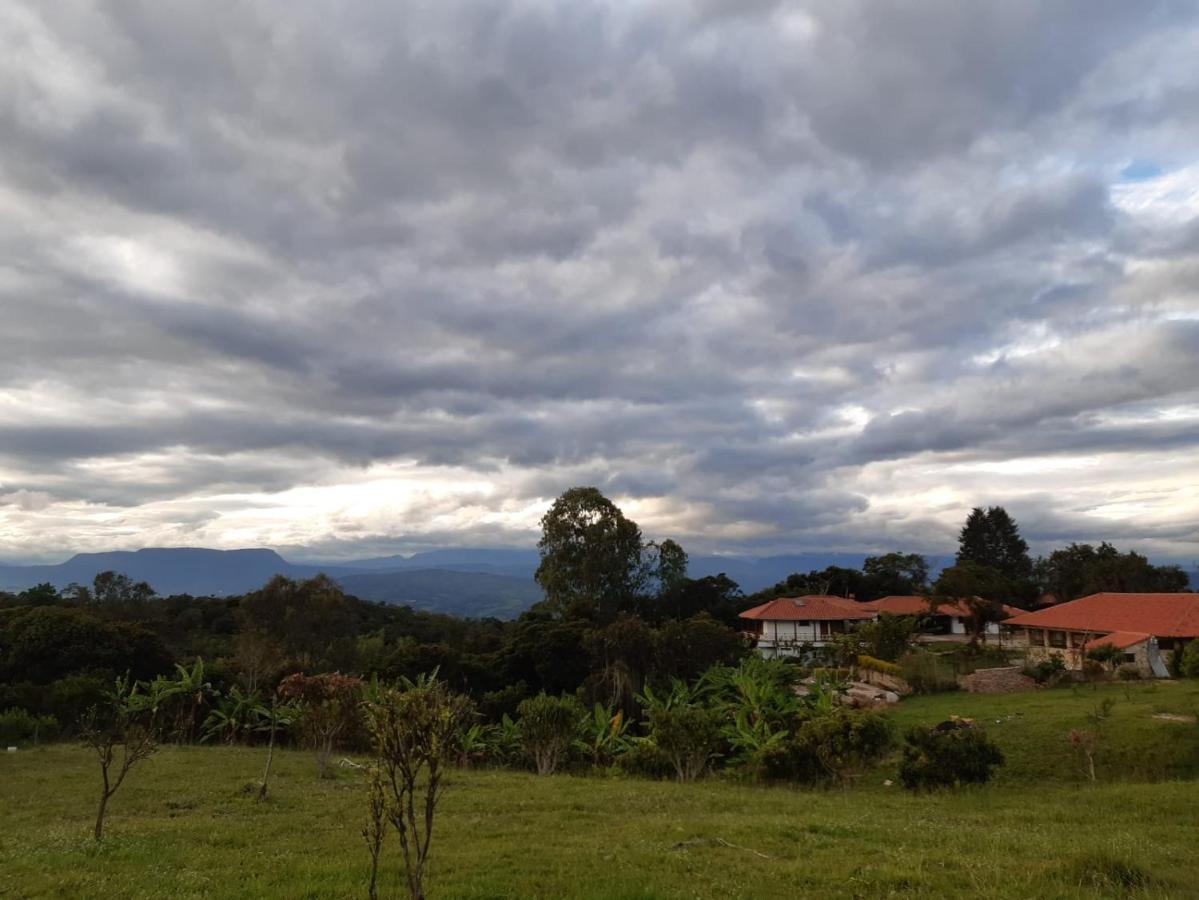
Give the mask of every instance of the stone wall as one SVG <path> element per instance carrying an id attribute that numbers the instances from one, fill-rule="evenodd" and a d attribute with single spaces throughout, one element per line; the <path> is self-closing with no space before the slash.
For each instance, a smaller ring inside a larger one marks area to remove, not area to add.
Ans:
<path id="1" fill-rule="evenodd" d="M 1036 681 L 1023 674 L 1019 667 L 1001 667 L 999 668 L 980 669 L 971 674 L 959 677 L 959 685 L 966 691 L 976 693 L 1008 693 L 1036 689 Z"/>

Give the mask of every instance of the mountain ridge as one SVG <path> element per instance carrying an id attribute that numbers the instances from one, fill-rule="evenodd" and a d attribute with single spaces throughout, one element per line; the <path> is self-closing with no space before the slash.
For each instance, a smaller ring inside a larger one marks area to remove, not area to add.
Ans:
<path id="1" fill-rule="evenodd" d="M 533 577 L 539 557 L 532 548 L 445 548 L 417 553 L 332 562 L 291 562 L 271 548 L 214 549 L 194 547 L 150 547 L 137 550 L 76 553 L 60 564 L 0 565 L 0 590 L 20 591 L 46 581 L 61 589 L 72 583 L 89 584 L 100 571 L 118 571 L 136 581 L 146 581 L 161 595 L 182 594 L 225 596 L 254 591 L 275 575 L 307 579 L 323 572 L 363 599 L 411 605 L 416 608 L 473 616 L 515 616 L 542 597 Z M 782 581 L 792 573 L 823 569 L 828 566 L 861 567 L 866 553 L 806 553 L 761 556 L 691 556 L 687 573 L 694 578 L 726 574 L 748 594 Z M 933 576 L 952 561 L 951 555 L 927 556 Z M 1189 571 L 1192 587 L 1199 586 L 1195 572 Z"/>

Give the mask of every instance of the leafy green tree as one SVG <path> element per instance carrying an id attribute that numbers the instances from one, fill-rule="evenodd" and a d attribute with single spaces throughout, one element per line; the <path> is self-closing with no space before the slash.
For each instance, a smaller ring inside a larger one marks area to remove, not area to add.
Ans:
<path id="1" fill-rule="evenodd" d="M 686 578 L 688 557 L 681 545 L 670 538 L 658 543 L 649 543 L 646 548 L 647 560 L 660 596 L 678 587 Z"/>
<path id="2" fill-rule="evenodd" d="M 693 680 L 713 666 L 733 666 L 750 653 L 746 640 L 738 633 L 715 619 L 705 611 L 686 619 L 667 621 L 658 631 L 655 671 L 657 676 Z"/>
<path id="3" fill-rule="evenodd" d="M 942 602 L 957 602 L 963 605 L 969 613 L 966 623 L 973 644 L 985 635 L 986 626 L 1003 618 L 1002 598 L 1008 593 L 1010 582 L 995 569 L 971 560 L 966 560 L 942 571 L 935 585 L 930 604 L 934 608 Z"/>
<path id="4" fill-rule="evenodd" d="M 721 718 L 718 712 L 703 705 L 688 704 L 672 706 L 652 706 L 647 710 L 650 739 L 672 766 L 680 782 L 692 782 L 701 775 L 718 752 L 721 738 Z"/>
<path id="5" fill-rule="evenodd" d="M 94 576 L 91 594 L 91 602 L 104 606 L 113 607 L 120 605 L 142 603 L 154 598 L 157 594 L 147 582 L 135 582 L 124 574 L 112 571 L 105 571 Z"/>
<path id="6" fill-rule="evenodd" d="M 892 591 L 879 591 L 876 587 L 876 579 L 857 569 L 830 565 L 823 570 L 813 570 L 807 573 L 793 573 L 784 580 L 751 595 L 745 599 L 745 606 L 753 606 L 775 598 L 805 595 L 824 595 L 863 600 L 874 599 Z"/>
<path id="7" fill-rule="evenodd" d="M 863 596 L 858 599 L 875 599 L 880 596 L 917 594 L 927 586 L 928 578 L 928 563 L 922 555 L 893 552 L 880 556 L 873 556 L 865 559 L 862 571 L 871 582 L 869 593 L 875 596 Z"/>
<path id="8" fill-rule="evenodd" d="M 1038 560 L 1034 571 L 1042 588 L 1063 602 L 1103 591 L 1126 592 L 1180 592 L 1188 588 L 1187 574 L 1178 566 L 1154 566 L 1145 557 L 1132 551 L 1122 553 L 1109 543 L 1104 542 L 1096 546 L 1074 543 Z"/>
<path id="9" fill-rule="evenodd" d="M 657 654 L 658 634 L 638 616 L 622 613 L 611 624 L 588 632 L 585 642 L 592 659 L 593 680 L 598 680 L 602 686 L 604 703 L 618 707 L 628 715 L 635 711 L 635 699 L 655 665 Z"/>
<path id="10" fill-rule="evenodd" d="M 611 620 L 622 606 L 631 602 L 644 586 L 646 577 L 642 561 L 642 536 L 638 526 L 623 515 L 619 508 L 594 487 L 574 487 L 563 493 L 541 520 L 542 536 L 538 545 L 541 557 L 535 578 L 544 591 L 549 607 L 561 613 L 570 611 L 602 620 Z"/>
<path id="11" fill-rule="evenodd" d="M 111 674 L 130 672 L 135 679 L 149 679 L 171 668 L 171 656 L 158 635 L 138 624 L 106 621 L 86 610 L 68 606 L 37 606 L 17 609 L 0 618 L 0 682 L 23 680 L 39 684 L 47 684 L 71 674 L 100 671 Z"/>
<path id="12" fill-rule="evenodd" d="M 17 596 L 22 605 L 37 606 L 43 606 L 52 605 L 60 602 L 59 591 L 49 582 L 44 582 L 20 592 Z"/>
<path id="13" fill-rule="evenodd" d="M 354 611 L 349 600 L 336 583 L 323 574 L 299 582 L 282 576 L 275 576 L 261 589 L 244 596 L 237 607 L 241 632 L 251 635 L 261 645 L 274 647 L 287 659 L 289 668 L 300 670 L 347 668 L 353 664 L 356 625 Z"/>
<path id="14" fill-rule="evenodd" d="M 561 618 L 540 606 L 529 611 L 516 622 L 501 653 L 503 667 L 509 684 L 523 681 L 535 689 L 541 689 L 552 694 L 575 691 L 589 674 L 589 657 L 584 642 L 589 629 L 586 621 L 575 618 Z"/>
<path id="15" fill-rule="evenodd" d="M 642 614 L 647 620 L 660 623 L 666 620 L 688 619 L 700 613 L 706 613 L 723 624 L 735 629 L 740 625 L 738 614 L 745 606 L 745 599 L 738 584 L 723 574 L 696 579 L 684 578 L 642 605 Z"/>

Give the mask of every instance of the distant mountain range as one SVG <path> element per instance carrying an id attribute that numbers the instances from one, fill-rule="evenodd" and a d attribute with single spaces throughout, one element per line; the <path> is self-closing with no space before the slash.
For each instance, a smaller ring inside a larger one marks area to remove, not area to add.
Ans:
<path id="1" fill-rule="evenodd" d="M 140 550 L 77 554 L 59 565 L 0 565 L 0 590 L 18 591 L 46 581 L 61 589 L 71 583 L 90 585 L 96 574 L 111 570 L 151 584 L 159 594 L 234 595 L 257 589 L 277 573 L 292 578 L 308 578 L 322 572 L 337 580 L 346 591 L 367 600 L 410 605 L 414 608 L 477 617 L 512 618 L 542 598 L 533 577 L 539 558 L 536 550 L 447 548 L 406 556 L 392 556 L 349 561 L 292 563 L 270 549 L 216 550 L 196 548 L 149 548 Z M 777 583 L 793 573 L 824 569 L 829 566 L 860 567 L 866 555 L 845 553 L 804 553 L 761 557 L 737 556 L 692 556 L 687 573 L 694 578 L 725 573 L 748 594 Z M 932 575 L 953 560 L 950 556 L 928 557 Z M 1197 586 L 1195 572 L 1191 572 L 1192 586 Z"/>

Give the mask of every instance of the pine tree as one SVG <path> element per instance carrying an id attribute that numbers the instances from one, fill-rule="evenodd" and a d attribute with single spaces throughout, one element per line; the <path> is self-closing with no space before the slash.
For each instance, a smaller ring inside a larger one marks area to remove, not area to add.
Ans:
<path id="1" fill-rule="evenodd" d="M 1003 507 L 995 506 L 985 510 L 975 507 L 971 512 L 959 535 L 959 549 L 955 563 L 972 562 L 992 568 L 1011 581 L 1023 581 L 1028 579 L 1032 572 L 1032 562 L 1029 556 L 1027 543 L 1021 538 L 1017 524 Z"/>

